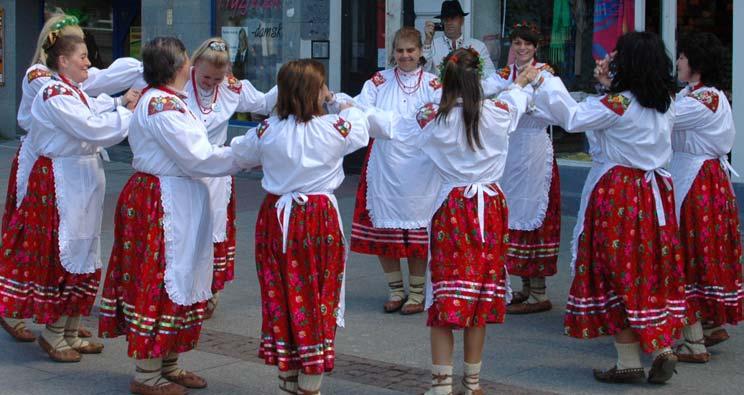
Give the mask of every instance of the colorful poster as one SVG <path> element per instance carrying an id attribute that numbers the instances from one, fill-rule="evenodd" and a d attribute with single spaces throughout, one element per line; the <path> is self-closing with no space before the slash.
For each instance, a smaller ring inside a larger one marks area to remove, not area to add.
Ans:
<path id="1" fill-rule="evenodd" d="M 623 34 L 634 30 L 634 0 L 595 0 L 594 27 L 592 52 L 595 59 L 602 59 L 614 50 L 617 39 Z"/>

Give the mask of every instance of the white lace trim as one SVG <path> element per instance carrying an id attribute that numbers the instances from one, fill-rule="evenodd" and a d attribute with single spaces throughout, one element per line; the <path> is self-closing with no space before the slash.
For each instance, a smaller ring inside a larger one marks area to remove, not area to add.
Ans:
<path id="1" fill-rule="evenodd" d="M 409 229 L 407 230 L 415 229 L 424 228 L 428 225 L 429 221 L 412 221 L 390 220 L 378 220 L 377 222 L 373 222 L 375 228 L 382 229 Z M 371 217 L 371 210 L 370 215 Z"/>
<path id="2" fill-rule="evenodd" d="M 375 148 L 379 146 L 373 143 L 367 164 L 366 171 L 366 180 L 365 178 L 366 186 L 366 209 L 369 215 L 371 221 L 373 225 L 376 223 L 375 219 L 375 215 L 371 208 L 370 189 L 369 185 L 370 175 L 370 169 L 373 169 L 375 165 Z"/>
<path id="3" fill-rule="evenodd" d="M 26 136 L 22 136 L 18 154 L 16 174 L 16 208 L 19 208 L 27 191 L 28 181 L 30 177 L 30 173 L 35 161 L 31 161 L 23 160 L 24 156 L 24 149 L 30 150 L 28 144 L 30 143 L 24 141 Z"/>
<path id="4" fill-rule="evenodd" d="M 59 223 L 58 232 L 58 245 L 60 262 L 65 269 L 73 267 L 70 250 L 70 245 L 68 237 L 67 219 L 68 208 L 65 201 L 65 186 L 62 167 L 52 158 L 52 170 L 54 179 L 55 197 L 56 208 L 58 212 Z"/>
<path id="5" fill-rule="evenodd" d="M 546 146 L 546 164 L 547 171 L 545 172 L 544 179 L 545 184 L 543 190 L 543 195 L 537 207 L 536 217 L 529 221 L 517 221 L 513 223 L 509 223 L 509 229 L 523 231 L 532 231 L 537 229 L 543 225 L 550 199 L 550 193 L 554 162 L 553 163 L 554 153 L 552 142 L 549 142 Z"/>
<path id="6" fill-rule="evenodd" d="M 171 186 L 168 177 L 158 177 L 160 182 L 161 202 L 163 209 L 163 228 L 165 244 L 165 252 L 166 266 L 164 272 L 164 281 L 165 287 L 171 301 L 179 305 L 186 306 L 209 299 L 212 295 L 211 290 L 208 288 L 190 298 L 180 292 L 169 270 L 175 263 L 176 258 L 174 232 L 172 217 L 174 212 Z M 189 303 L 189 299 L 194 301 Z"/>

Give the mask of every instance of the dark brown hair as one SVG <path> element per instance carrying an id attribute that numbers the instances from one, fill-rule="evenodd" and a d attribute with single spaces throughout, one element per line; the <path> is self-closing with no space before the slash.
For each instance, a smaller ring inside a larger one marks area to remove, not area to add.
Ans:
<path id="1" fill-rule="evenodd" d="M 188 56 L 185 46 L 178 38 L 172 37 L 156 37 L 147 43 L 142 50 L 143 76 L 147 83 L 154 86 L 165 85 L 173 80 L 180 69 L 187 60 Z"/>
<path id="2" fill-rule="evenodd" d="M 319 96 L 322 88 L 325 83 L 325 69 L 322 63 L 311 59 L 301 59 L 288 62 L 281 67 L 277 77 L 278 95 L 276 107 L 276 112 L 281 119 L 285 119 L 294 114 L 299 122 L 308 122 L 315 116 L 323 114 L 323 109 L 319 101 Z"/>
<path id="3" fill-rule="evenodd" d="M 47 56 L 46 64 L 48 68 L 55 71 L 59 71 L 59 56 L 71 56 L 75 52 L 77 45 L 81 44 L 85 45 L 85 42 L 83 38 L 76 35 L 64 35 L 62 36 L 58 36 L 51 46 L 50 46 L 44 50 Z"/>
<path id="4" fill-rule="evenodd" d="M 469 145 L 474 151 L 478 148 L 483 148 L 480 138 L 479 125 L 483 94 L 480 80 L 479 67 L 479 57 L 476 51 L 469 48 L 460 48 L 450 53 L 444 60 L 444 70 L 442 74 L 443 91 L 436 122 L 444 121 L 452 109 L 458 105 L 462 105 L 463 120 Z"/>

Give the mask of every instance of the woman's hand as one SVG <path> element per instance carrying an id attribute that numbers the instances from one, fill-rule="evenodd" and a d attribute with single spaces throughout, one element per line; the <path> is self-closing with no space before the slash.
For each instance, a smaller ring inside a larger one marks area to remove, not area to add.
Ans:
<path id="1" fill-rule="evenodd" d="M 528 65 L 520 71 L 515 81 L 516 84 L 523 87 L 535 80 L 540 75 L 540 71 L 533 66 L 532 65 Z"/>
<path id="2" fill-rule="evenodd" d="M 122 96 L 121 101 L 121 105 L 131 110 L 134 109 L 141 96 L 141 90 L 135 89 L 130 89 Z"/>
<path id="3" fill-rule="evenodd" d="M 610 87 L 612 80 L 610 77 L 609 67 L 611 59 L 608 54 L 604 59 L 595 61 L 596 65 L 594 71 L 594 77 L 600 84 L 606 88 Z"/>

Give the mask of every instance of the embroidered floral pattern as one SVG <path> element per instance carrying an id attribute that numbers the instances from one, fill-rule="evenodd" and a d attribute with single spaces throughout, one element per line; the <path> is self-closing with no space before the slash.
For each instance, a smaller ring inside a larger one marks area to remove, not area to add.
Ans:
<path id="1" fill-rule="evenodd" d="M 692 97 L 700 102 L 713 112 L 717 111 L 719 104 L 719 95 L 714 92 L 705 90 L 705 91 L 698 90 L 689 94 L 688 96 Z"/>
<path id="2" fill-rule="evenodd" d="M 623 116 L 630 104 L 630 99 L 622 94 L 607 94 L 601 101 L 605 106 L 614 112 L 618 115 Z"/>
<path id="3" fill-rule="evenodd" d="M 548 64 L 544 64 L 539 67 L 538 66 L 538 70 L 547 72 L 551 74 L 551 75 L 555 75 L 556 74 L 554 69 Z"/>
<path id="4" fill-rule="evenodd" d="M 347 121 L 343 118 L 339 117 L 337 121 L 333 124 L 334 127 L 344 138 L 347 137 L 350 132 L 352 127 L 351 123 Z"/>
<path id="5" fill-rule="evenodd" d="M 237 94 L 240 94 L 242 89 L 242 82 L 233 76 L 229 76 L 228 78 L 227 76 L 227 83 L 228 89 L 232 91 Z"/>
<path id="6" fill-rule="evenodd" d="M 416 119 L 419 125 L 423 129 L 432 121 L 436 118 L 438 111 L 438 106 L 433 103 L 428 103 L 419 109 L 416 115 Z"/>
<path id="7" fill-rule="evenodd" d="M 371 80 L 376 87 L 378 87 L 386 82 L 385 78 L 383 76 L 380 72 L 376 72 L 372 77 Z"/>
<path id="8" fill-rule="evenodd" d="M 507 287 L 506 282 L 505 252 L 508 235 L 508 213 L 506 200 L 496 184 L 489 185 L 499 193 L 495 196 L 485 196 L 484 205 L 484 221 L 485 239 L 481 241 L 477 205 L 478 198 L 465 198 L 463 187 L 453 189 L 432 218 L 430 239 L 431 251 L 430 269 L 433 292 L 433 305 L 428 309 L 427 326 L 456 328 L 481 327 L 489 323 L 502 323 L 504 319 Z"/>
<path id="9" fill-rule="evenodd" d="M 87 274 L 73 274 L 66 271 L 61 263 L 58 251 L 58 237 L 59 217 L 56 205 L 56 195 L 52 160 L 43 156 L 37 159 L 29 176 L 28 191 L 20 205 L 13 213 L 2 238 L 2 254 L 0 254 L 0 316 L 20 319 L 33 317 L 38 324 L 50 324 L 56 322 L 62 316 L 72 316 L 89 315 L 97 293 L 100 275 L 100 270 Z"/>
<path id="10" fill-rule="evenodd" d="M 52 76 L 52 72 L 47 70 L 39 69 L 34 69 L 28 73 L 27 78 L 29 83 L 39 78 L 45 77 L 46 78 L 51 78 Z"/>
<path id="11" fill-rule="evenodd" d="M 685 254 L 686 292 L 688 307 L 687 319 L 691 322 L 701 320 L 716 326 L 726 324 L 735 325 L 744 319 L 744 293 L 741 262 L 742 252 L 740 238 L 738 209 L 729 178 L 721 167 L 718 159 L 706 161 L 699 171 L 682 205 L 680 215 L 680 235 Z"/>
<path id="12" fill-rule="evenodd" d="M 59 84 L 52 84 L 46 87 L 44 91 L 43 97 L 44 101 L 46 101 L 58 95 L 64 95 L 75 96 L 72 90 L 62 84 L 58 83 Z"/>
<path id="13" fill-rule="evenodd" d="M 319 374 L 330 371 L 334 368 L 335 354 L 334 345 L 340 294 L 342 284 L 345 256 L 345 247 L 335 208 L 326 196 L 310 195 L 304 205 L 292 204 L 286 253 L 282 253 L 282 234 L 275 206 L 279 196 L 269 194 L 262 203 L 256 223 L 255 242 L 256 267 L 261 290 L 262 314 L 262 340 L 259 350 L 259 356 L 266 364 L 277 365 L 280 371 L 299 370 L 306 374 Z"/>
<path id="14" fill-rule="evenodd" d="M 442 85 L 439 79 L 438 78 L 434 78 L 429 82 L 429 86 L 434 90 L 437 90 L 442 88 Z"/>
<path id="15" fill-rule="evenodd" d="M 503 110 L 507 112 L 511 111 L 510 110 L 508 103 L 505 102 L 501 100 L 494 98 L 492 99 L 490 99 L 494 105 L 498 108 Z"/>
<path id="16" fill-rule="evenodd" d="M 177 111 L 186 114 L 186 109 L 180 100 L 175 98 L 171 96 L 156 96 L 151 98 L 148 104 L 148 115 L 154 115 L 161 112 L 172 111 Z"/>
<path id="17" fill-rule="evenodd" d="M 506 66 L 502 68 L 497 72 L 500 78 L 505 79 L 503 80 L 508 80 L 511 74 L 511 67 L 507 66 Z"/>
<path id="18" fill-rule="evenodd" d="M 671 345 L 684 323 L 685 313 L 683 252 L 680 245 L 676 221 L 673 189 L 667 187 L 661 176 L 656 175 L 667 223 L 663 228 L 658 225 L 652 188 L 642 170 L 616 166 L 604 175 L 597 183 L 589 199 L 582 233 L 579 238 L 576 272 L 570 289 L 564 321 L 566 335 L 585 339 L 615 334 L 628 327 L 636 333 L 645 352 L 650 352 Z"/>
<path id="19" fill-rule="evenodd" d="M 269 123 L 268 120 L 263 120 L 257 129 L 256 128 L 257 137 L 260 139 L 264 134 L 268 128 L 269 127 Z"/>
<path id="20" fill-rule="evenodd" d="M 199 337 L 206 301 L 187 306 L 181 306 L 171 302 L 164 285 L 165 263 L 165 239 L 162 219 L 164 214 L 161 201 L 160 182 L 157 177 L 139 172 L 132 175 L 120 194 L 115 213 L 114 243 L 106 275 L 100 310 L 99 333 L 102 338 L 114 338 L 125 334 L 128 342 L 128 355 L 133 358 L 142 359 L 163 357 L 172 352 L 185 352 L 195 348 Z"/>

